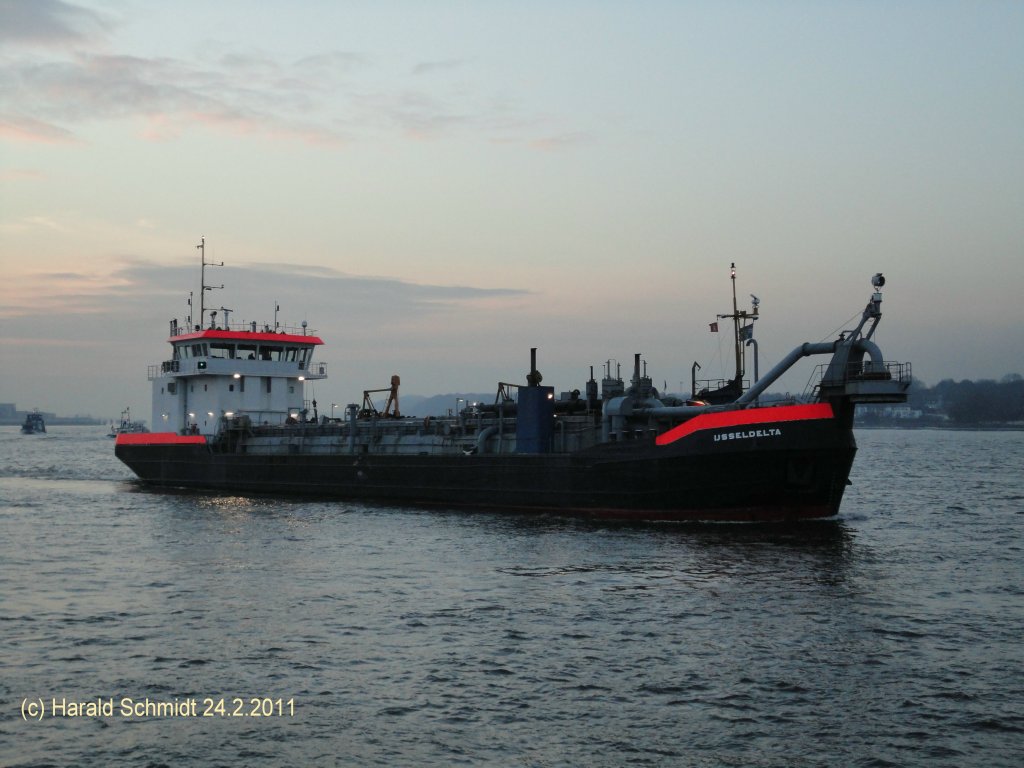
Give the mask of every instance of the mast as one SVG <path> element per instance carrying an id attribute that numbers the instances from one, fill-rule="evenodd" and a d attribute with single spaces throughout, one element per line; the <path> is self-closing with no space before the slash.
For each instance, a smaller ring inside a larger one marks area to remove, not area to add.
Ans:
<path id="1" fill-rule="evenodd" d="M 205 292 L 208 290 L 223 289 L 225 285 L 215 286 L 207 286 L 205 282 L 205 266 L 224 266 L 223 262 L 217 263 L 209 263 L 205 262 L 205 237 L 203 236 L 199 245 L 195 246 L 201 253 L 201 282 L 199 324 L 201 330 L 205 323 L 204 306 Z"/>
<path id="2" fill-rule="evenodd" d="M 733 306 L 734 338 L 736 362 L 736 378 L 741 381 L 744 372 L 741 360 L 742 352 L 742 348 L 740 340 L 740 317 L 738 309 L 736 293 L 736 271 L 734 261 L 731 265 L 731 275 Z"/>
<path id="3" fill-rule="evenodd" d="M 732 286 L 733 312 L 729 314 L 717 314 L 718 319 L 732 318 L 734 328 L 734 344 L 736 367 L 735 380 L 741 387 L 744 370 L 744 366 L 741 336 L 741 321 L 747 317 L 747 312 L 738 310 L 736 291 L 736 270 L 735 263 L 730 264 L 730 274 Z"/>
<path id="4" fill-rule="evenodd" d="M 735 377 L 729 386 L 742 392 L 743 378 L 745 371 L 745 355 L 744 342 L 753 343 L 753 324 L 758 318 L 758 307 L 760 300 L 751 293 L 752 311 L 739 310 L 736 291 L 736 267 L 734 262 L 730 264 L 730 274 L 732 286 L 733 313 L 716 315 L 719 320 L 732 319 L 734 331 L 734 344 L 736 368 Z"/>

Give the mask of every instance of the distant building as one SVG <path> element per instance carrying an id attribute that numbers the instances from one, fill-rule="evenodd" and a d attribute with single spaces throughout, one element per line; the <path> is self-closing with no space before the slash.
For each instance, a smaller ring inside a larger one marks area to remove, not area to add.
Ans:
<path id="1" fill-rule="evenodd" d="M 898 406 L 888 407 L 883 410 L 883 416 L 887 418 L 898 419 L 920 419 L 924 413 L 920 410 L 914 409 L 906 405 Z"/>
<path id="2" fill-rule="evenodd" d="M 0 403 L 0 419 L 16 419 L 18 414 L 14 403 Z"/>

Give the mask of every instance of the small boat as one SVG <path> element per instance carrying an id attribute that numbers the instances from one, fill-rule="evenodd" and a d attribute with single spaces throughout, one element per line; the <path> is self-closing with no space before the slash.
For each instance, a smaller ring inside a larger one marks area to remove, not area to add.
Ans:
<path id="1" fill-rule="evenodd" d="M 145 425 L 145 421 L 141 420 L 131 420 L 130 407 L 122 411 L 119 423 L 116 426 L 112 421 L 108 437 L 115 438 L 120 434 L 148 433 L 149 431 Z"/>
<path id="2" fill-rule="evenodd" d="M 26 419 L 21 428 L 21 432 L 25 434 L 46 433 L 46 429 L 44 420 L 41 414 L 37 412 L 27 413 Z"/>

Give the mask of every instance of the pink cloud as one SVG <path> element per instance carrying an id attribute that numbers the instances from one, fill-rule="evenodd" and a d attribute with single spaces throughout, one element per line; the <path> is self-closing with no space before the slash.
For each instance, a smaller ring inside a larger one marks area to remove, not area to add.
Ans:
<path id="1" fill-rule="evenodd" d="M 0 170 L 0 181 L 11 182 L 43 180 L 47 175 L 40 171 L 34 169 L 18 168 L 10 168 L 8 169 Z"/>
<path id="2" fill-rule="evenodd" d="M 25 117 L 0 117 L 0 139 L 4 139 L 18 142 L 42 143 L 51 144 L 76 143 L 78 140 L 71 131 L 37 119 Z"/>

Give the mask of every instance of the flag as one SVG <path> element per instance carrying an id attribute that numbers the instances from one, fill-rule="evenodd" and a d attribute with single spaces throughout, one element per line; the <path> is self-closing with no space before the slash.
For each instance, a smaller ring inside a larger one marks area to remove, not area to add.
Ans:
<path id="1" fill-rule="evenodd" d="M 709 326 L 710 332 L 717 333 L 718 331 L 718 324 L 719 323 L 715 322 L 714 323 L 710 323 Z"/>
<path id="2" fill-rule="evenodd" d="M 747 341 L 752 339 L 753 335 L 753 324 L 744 326 L 740 330 L 740 337 L 741 341 Z"/>

